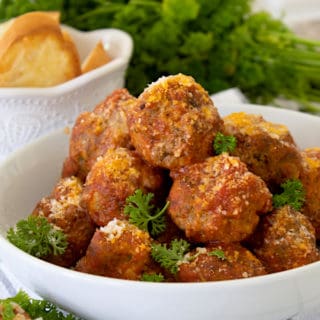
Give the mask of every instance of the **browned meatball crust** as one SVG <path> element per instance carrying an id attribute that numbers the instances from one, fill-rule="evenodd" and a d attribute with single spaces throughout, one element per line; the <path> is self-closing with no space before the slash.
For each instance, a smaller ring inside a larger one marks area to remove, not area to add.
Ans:
<path id="1" fill-rule="evenodd" d="M 127 221 L 123 220 L 113 219 L 104 227 L 97 229 L 89 245 L 85 256 L 80 259 L 75 268 L 75 270 L 87 273 L 117 278 L 136 280 L 140 279 L 144 269 L 150 261 L 151 241 L 148 233 L 141 230 Z"/>
<path id="2" fill-rule="evenodd" d="M 88 175 L 84 187 L 81 203 L 87 210 L 93 220 L 97 225 L 101 226 L 105 225 L 114 218 L 127 219 L 123 211 L 125 204 L 126 198 L 134 193 L 138 188 L 145 192 L 149 192 L 156 193 L 160 188 L 162 184 L 162 171 L 155 168 L 151 167 L 142 160 L 135 151 L 132 151 L 125 148 L 118 148 L 116 149 L 109 149 L 103 156 L 98 158 Z"/>
<path id="3" fill-rule="evenodd" d="M 79 115 L 73 127 L 69 147 L 69 156 L 65 161 L 63 166 L 62 173 L 62 177 L 73 175 L 78 176 L 83 181 L 97 158 L 105 153 L 109 148 L 124 147 L 130 147 L 130 138 L 127 125 L 126 110 L 136 99 L 125 89 L 117 89 L 101 103 L 97 105 L 92 112 L 84 112 Z"/>
<path id="4" fill-rule="evenodd" d="M 304 265 L 319 260 L 319 252 L 316 246 L 315 230 L 306 216 L 296 211 L 291 206 L 285 206 L 275 210 L 270 214 L 263 217 L 254 237 L 256 241 L 253 245 L 253 250 L 256 255 L 264 264 L 268 272 L 276 272 L 290 269 Z"/>
<path id="5" fill-rule="evenodd" d="M 230 243 L 228 244 L 212 244 L 204 248 L 199 248 L 199 247 L 187 254 L 185 262 L 180 263 L 178 270 L 177 277 L 179 281 L 188 282 L 217 281 L 244 278 L 266 274 L 264 267 L 260 261 L 248 250 L 237 243 Z"/>
<path id="6" fill-rule="evenodd" d="M 237 144 L 236 148 L 231 155 L 239 156 L 241 160 L 247 164 L 249 170 L 262 178 L 270 188 L 279 185 L 288 179 L 298 178 L 302 165 L 300 153 L 287 127 L 284 125 L 272 123 L 267 121 L 260 115 L 248 114 L 243 111 L 238 113 L 233 113 L 223 118 L 224 122 L 224 130 L 225 134 L 235 136 L 237 140 Z"/>
<path id="7" fill-rule="evenodd" d="M 51 255 L 45 259 L 53 263 L 67 267 L 73 266 L 76 261 L 83 255 L 87 247 L 94 232 L 95 227 L 89 215 L 80 205 L 80 200 L 83 188 L 80 180 L 75 177 L 69 177 L 60 179 L 53 190 L 51 195 L 40 200 L 34 210 L 32 214 L 36 216 L 43 216 L 52 224 L 56 227 L 62 230 L 67 237 L 68 246 L 64 254 L 56 256 Z"/>
<path id="8" fill-rule="evenodd" d="M 303 162 L 303 169 L 300 178 L 305 190 L 305 201 L 301 211 L 307 216 L 313 225 L 315 229 L 316 233 L 316 238 L 320 240 L 320 147 L 315 147 L 306 149 L 302 152 Z"/>
<path id="9" fill-rule="evenodd" d="M 212 154 L 212 143 L 217 132 L 221 130 L 222 121 L 208 93 L 191 77 L 180 74 L 172 76 L 162 77 L 156 82 L 147 87 L 137 100 L 133 107 L 128 114 L 128 123 L 133 145 L 143 158 L 152 165 L 171 169 L 179 167 L 195 162 L 199 162 L 203 160 L 208 156 Z"/>
<path id="10" fill-rule="evenodd" d="M 224 242 L 234 242 L 242 240 L 252 233 L 259 221 L 259 215 L 267 212 L 272 209 L 272 196 L 261 178 L 248 171 L 246 165 L 240 161 L 238 157 L 232 157 L 227 154 L 223 154 L 218 156 L 207 158 L 204 162 L 187 166 L 178 171 L 173 174 L 174 180 L 168 199 L 170 203 L 168 211 L 173 220 L 181 229 L 185 230 L 187 237 L 191 240 L 197 242 L 219 241 Z"/>

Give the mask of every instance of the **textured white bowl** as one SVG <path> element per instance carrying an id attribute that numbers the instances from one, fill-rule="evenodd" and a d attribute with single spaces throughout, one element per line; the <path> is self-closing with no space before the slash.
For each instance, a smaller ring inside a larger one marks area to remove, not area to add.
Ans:
<path id="1" fill-rule="evenodd" d="M 113 59 L 110 63 L 59 85 L 47 88 L 0 88 L 0 161 L 4 159 L 6 155 L 37 137 L 64 126 L 72 124 L 79 113 L 86 110 L 90 110 L 114 90 L 125 86 L 125 73 L 132 54 L 133 46 L 132 38 L 126 33 L 117 29 L 104 29 L 88 32 L 82 32 L 66 26 L 62 26 L 73 38 L 78 49 L 81 62 L 100 40 L 108 46 L 108 52 Z"/>
<path id="2" fill-rule="evenodd" d="M 22 283 L 41 296 L 50 300 L 88 320 L 122 320 L 126 319 L 137 320 L 162 320 L 166 319 L 185 320 L 283 320 L 320 305 L 320 261 L 315 263 L 291 270 L 253 278 L 215 282 L 197 283 L 156 283 L 122 280 L 85 274 L 55 266 L 26 254 L 9 243 L 5 238 L 7 229 L 29 214 L 38 200 L 49 193 L 59 176 L 63 160 L 68 150 L 68 135 L 61 129 L 12 154 L 0 167 L 1 182 L 0 187 L 0 258 L 7 268 L 11 270 Z M 242 111 L 264 115 L 267 120 L 287 125 L 301 148 L 320 146 L 320 118 L 309 115 L 287 110 L 249 105 L 220 106 L 219 111 L 223 115 L 236 111 Z"/>

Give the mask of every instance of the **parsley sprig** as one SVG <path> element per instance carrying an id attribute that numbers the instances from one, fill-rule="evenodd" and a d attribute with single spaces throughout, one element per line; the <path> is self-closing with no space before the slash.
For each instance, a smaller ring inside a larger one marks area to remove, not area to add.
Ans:
<path id="1" fill-rule="evenodd" d="M 160 264 L 163 267 L 168 270 L 173 274 L 176 274 L 178 270 L 178 263 L 183 260 L 185 255 L 190 249 L 190 244 L 186 240 L 182 239 L 173 239 L 170 244 L 169 249 L 166 244 L 161 244 L 153 243 L 151 249 L 151 254 L 154 260 Z"/>
<path id="2" fill-rule="evenodd" d="M 273 203 L 274 207 L 278 208 L 283 206 L 285 205 L 289 205 L 296 210 L 300 210 L 304 203 L 305 199 L 305 191 L 303 185 L 300 180 L 296 179 L 289 179 L 280 185 L 283 190 L 283 192 L 279 194 L 274 194 L 273 197 Z"/>
<path id="3" fill-rule="evenodd" d="M 227 259 L 223 250 L 221 249 L 215 249 L 207 254 L 210 256 L 215 256 L 219 258 L 221 260 L 225 260 Z"/>
<path id="4" fill-rule="evenodd" d="M 235 136 L 229 135 L 225 135 L 220 132 L 218 132 L 215 137 L 213 145 L 215 153 L 219 155 L 225 152 L 229 153 L 233 152 L 236 147 L 237 143 L 237 140 Z"/>
<path id="5" fill-rule="evenodd" d="M 164 277 L 160 272 L 159 274 L 155 273 L 143 273 L 141 277 L 141 281 L 150 282 L 162 282 L 164 281 Z"/>
<path id="6" fill-rule="evenodd" d="M 15 296 L 6 299 L 0 300 L 0 305 L 3 305 L 3 310 L 0 314 L 0 318 L 6 320 L 13 320 L 15 316 L 14 309 L 14 303 L 18 304 L 32 319 L 55 320 L 79 320 L 81 319 L 71 314 L 66 314 L 58 309 L 57 306 L 46 300 L 41 300 L 30 298 L 27 293 L 21 290 Z"/>
<path id="7" fill-rule="evenodd" d="M 169 203 L 168 201 L 162 209 L 155 209 L 154 205 L 150 202 L 154 199 L 154 194 L 152 193 L 143 194 L 142 189 L 137 189 L 133 195 L 129 196 L 126 200 L 126 205 L 124 209 L 125 214 L 129 215 L 129 222 L 135 225 L 142 230 L 147 231 L 153 236 L 157 236 L 165 230 L 166 226 L 165 218 L 164 213 L 168 207 Z"/>
<path id="8" fill-rule="evenodd" d="M 50 254 L 57 255 L 63 254 L 68 244 L 65 234 L 56 228 L 43 217 L 39 216 L 29 216 L 28 218 L 19 221 L 14 228 L 10 228 L 7 233 L 7 239 L 13 244 L 22 250 L 36 257 L 44 257 Z"/>

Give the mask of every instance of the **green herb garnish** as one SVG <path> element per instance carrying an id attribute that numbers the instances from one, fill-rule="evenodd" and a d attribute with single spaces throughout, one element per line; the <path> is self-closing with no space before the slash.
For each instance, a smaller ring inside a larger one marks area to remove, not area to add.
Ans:
<path id="1" fill-rule="evenodd" d="M 63 254 L 68 244 L 65 234 L 48 222 L 46 218 L 39 216 L 30 216 L 26 219 L 20 220 L 14 228 L 10 228 L 7 233 L 7 239 L 13 244 L 22 250 L 36 257 L 44 257 L 50 254 L 57 255 Z"/>
<path id="2" fill-rule="evenodd" d="M 39 300 L 30 298 L 27 293 L 23 291 L 19 291 L 15 296 L 5 299 L 0 300 L 0 305 L 3 305 L 3 310 L 0 314 L 0 318 L 7 320 L 13 320 L 15 315 L 14 311 L 14 307 L 13 303 L 18 304 L 32 319 L 53 320 L 79 320 L 81 319 L 71 314 L 67 314 L 59 310 L 55 305 L 48 301 L 44 300 Z"/>
<path id="3" fill-rule="evenodd" d="M 190 249 L 190 244 L 186 240 L 180 239 L 173 239 L 170 244 L 169 249 L 166 244 L 157 244 L 153 243 L 152 246 L 151 254 L 154 260 L 160 264 L 163 267 L 168 270 L 173 274 L 176 274 L 178 270 L 178 263 L 183 260 L 185 255 Z"/>
<path id="4" fill-rule="evenodd" d="M 141 277 L 141 281 L 152 282 L 162 282 L 164 281 L 164 277 L 160 272 L 159 274 L 153 273 L 143 273 Z"/>
<path id="5" fill-rule="evenodd" d="M 2 306 L 2 310 L 0 313 L 1 319 L 6 320 L 13 320 L 15 316 L 14 307 L 14 306 L 11 301 L 6 300 L 2 300 L 1 302 L 0 300 L 0 305 Z"/>
<path id="6" fill-rule="evenodd" d="M 226 260 L 226 257 L 224 251 L 221 249 L 216 249 L 208 253 L 209 256 L 215 256 L 222 260 Z"/>
<path id="7" fill-rule="evenodd" d="M 305 191 L 303 185 L 300 180 L 296 179 L 290 179 L 280 185 L 283 190 L 284 191 L 282 193 L 273 195 L 273 203 L 274 207 L 278 208 L 283 206 L 285 205 L 289 205 L 296 210 L 300 210 L 305 200 Z"/>
<path id="8" fill-rule="evenodd" d="M 142 230 L 147 231 L 153 236 L 157 236 L 165 230 L 166 226 L 165 218 L 164 214 L 169 204 L 168 201 L 162 209 L 155 209 L 153 204 L 150 204 L 154 197 L 154 193 L 143 194 L 141 190 L 137 189 L 133 195 L 129 196 L 126 200 L 126 205 L 124 209 L 124 213 L 129 215 L 129 222 L 137 226 Z"/>
<path id="9" fill-rule="evenodd" d="M 225 135 L 220 132 L 218 132 L 215 137 L 213 147 L 214 145 L 214 150 L 216 154 L 221 154 L 225 152 L 231 153 L 232 152 L 233 152 L 236 147 L 237 143 L 237 140 L 235 136 L 227 135 Z"/>
<path id="10" fill-rule="evenodd" d="M 285 23 L 266 12 L 252 12 L 252 0 L 209 0 L 129 0 L 106 1 L 84 0 L 39 0 L 35 1 L 25 0 L 2 0 L 0 4 L 0 20 L 16 16 L 28 11 L 43 10 L 57 10 L 61 12 L 62 22 L 81 30 L 93 30 L 103 28 L 118 28 L 127 32 L 133 37 L 135 48 L 127 73 L 126 85 L 133 95 L 139 95 L 147 85 L 163 75 L 174 74 L 179 72 L 193 76 L 210 94 L 232 87 L 238 87 L 253 102 L 263 104 L 278 103 L 276 98 L 280 97 L 297 102 L 302 111 L 320 112 L 320 108 L 316 102 L 320 102 L 320 60 L 319 41 L 298 37 Z"/>

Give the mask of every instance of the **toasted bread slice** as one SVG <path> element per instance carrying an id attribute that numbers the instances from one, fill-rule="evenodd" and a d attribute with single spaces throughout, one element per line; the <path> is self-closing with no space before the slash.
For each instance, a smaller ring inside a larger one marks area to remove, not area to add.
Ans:
<path id="1" fill-rule="evenodd" d="M 57 13 L 39 12 L 31 12 L 20 16 L 5 23 L 0 30 L 0 87 L 44 87 L 53 86 L 69 80 L 81 74 L 81 67 L 78 52 L 71 38 L 66 39 L 61 30 L 59 22 L 59 16 Z"/>
<path id="2" fill-rule="evenodd" d="M 101 41 L 100 40 L 83 62 L 81 66 L 82 73 L 85 73 L 95 69 L 109 62 L 111 59 L 110 57 L 104 48 L 104 47 Z"/>

